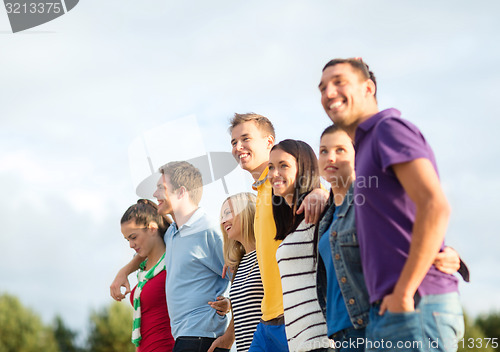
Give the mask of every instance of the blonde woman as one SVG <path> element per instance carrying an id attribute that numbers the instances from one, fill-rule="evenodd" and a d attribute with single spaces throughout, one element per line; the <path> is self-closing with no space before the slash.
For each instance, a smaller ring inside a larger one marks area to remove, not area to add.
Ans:
<path id="1" fill-rule="evenodd" d="M 234 334 L 237 352 L 248 352 L 255 331 L 261 317 L 261 302 L 264 294 L 255 248 L 254 223 L 256 204 L 256 196 L 251 193 L 239 193 L 226 199 L 221 207 L 221 227 L 224 243 L 224 256 L 226 265 L 233 271 L 233 279 L 230 291 L 230 302 L 222 297 L 218 297 L 218 301 L 208 303 L 221 314 L 225 314 L 229 309 L 229 304 L 232 308 L 233 319 L 225 335 L 214 342 L 213 349 L 217 346 L 223 346 L 223 340 Z"/>

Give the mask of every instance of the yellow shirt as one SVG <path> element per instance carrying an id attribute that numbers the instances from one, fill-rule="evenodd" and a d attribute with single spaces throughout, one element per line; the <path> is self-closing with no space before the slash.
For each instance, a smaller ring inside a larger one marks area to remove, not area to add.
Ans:
<path id="1" fill-rule="evenodd" d="M 262 319 L 268 321 L 278 317 L 284 313 L 281 280 L 279 269 L 276 258 L 276 252 L 278 247 L 281 242 L 274 239 L 276 235 L 276 226 L 274 221 L 272 205 L 272 186 L 267 178 L 268 170 L 267 167 L 253 186 L 253 190 L 257 190 L 256 211 L 254 226 L 256 242 L 256 250 L 264 291 L 264 296 L 262 301 L 261 308 L 263 314 Z"/>

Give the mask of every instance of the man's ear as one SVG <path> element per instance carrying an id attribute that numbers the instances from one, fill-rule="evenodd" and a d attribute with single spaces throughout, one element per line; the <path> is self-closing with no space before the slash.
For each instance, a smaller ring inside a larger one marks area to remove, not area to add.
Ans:
<path id="1" fill-rule="evenodd" d="M 182 199 L 184 196 L 188 196 L 188 193 L 186 188 L 184 187 L 186 186 L 182 186 L 176 191 L 177 193 L 177 195 L 178 199 Z"/>
<path id="2" fill-rule="evenodd" d="M 376 91 L 376 87 L 374 82 L 371 79 L 367 79 L 369 80 L 366 80 L 366 91 L 368 95 L 376 96 L 375 95 Z"/>
<path id="3" fill-rule="evenodd" d="M 267 139 L 268 145 L 267 143 L 267 148 L 270 149 L 274 146 L 275 138 L 271 135 L 270 135 L 267 137 L 268 141 Z"/>

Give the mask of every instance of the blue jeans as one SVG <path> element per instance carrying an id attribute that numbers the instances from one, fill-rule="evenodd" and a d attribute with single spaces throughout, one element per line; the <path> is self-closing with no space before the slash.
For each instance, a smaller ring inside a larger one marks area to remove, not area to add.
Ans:
<path id="1" fill-rule="evenodd" d="M 417 304 L 414 312 L 394 313 L 386 311 L 381 317 L 378 313 L 381 304 L 373 304 L 370 310 L 369 322 L 366 329 L 366 351 L 399 351 L 412 352 L 430 351 L 451 352 L 458 350 L 458 342 L 464 335 L 464 326 L 463 313 L 457 292 L 453 293 L 423 296 Z"/>
<path id="2" fill-rule="evenodd" d="M 287 339 L 285 331 L 285 324 L 277 325 L 266 325 L 261 321 L 257 326 L 251 345 L 248 352 L 263 352 L 267 351 L 272 352 L 289 352 Z"/>
<path id="3" fill-rule="evenodd" d="M 365 352 L 364 340 L 365 342 L 365 328 L 359 329 L 355 329 L 354 327 L 350 327 L 340 331 L 329 337 L 334 341 L 334 352 Z"/>

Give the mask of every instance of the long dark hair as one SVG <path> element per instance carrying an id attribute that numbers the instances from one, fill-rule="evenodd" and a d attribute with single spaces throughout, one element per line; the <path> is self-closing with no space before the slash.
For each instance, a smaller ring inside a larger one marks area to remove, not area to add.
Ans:
<path id="1" fill-rule="evenodd" d="M 148 226 L 150 222 L 155 222 L 158 226 L 158 231 L 162 238 L 164 237 L 166 231 L 170 225 L 165 216 L 159 215 L 157 205 L 153 202 L 147 199 L 139 199 L 136 204 L 129 207 L 123 215 L 120 222 L 122 224 L 132 220 L 134 220 L 137 225 L 142 226 Z"/>
<path id="2" fill-rule="evenodd" d="M 304 218 L 304 211 L 300 214 L 296 214 L 297 209 L 299 208 L 304 198 L 314 189 L 320 187 L 318 165 L 316 156 L 312 148 L 305 142 L 298 140 L 286 139 L 275 145 L 271 150 L 281 150 L 293 156 L 297 163 L 297 171 L 291 208 L 286 202 L 284 198 L 273 194 L 273 214 L 277 230 L 275 240 L 283 240 L 290 233 L 294 231 Z"/>

